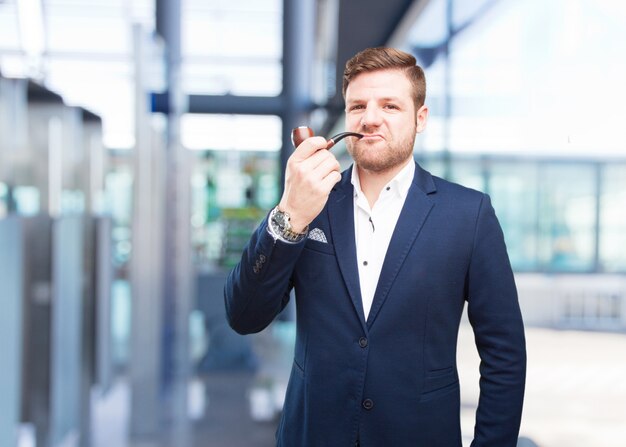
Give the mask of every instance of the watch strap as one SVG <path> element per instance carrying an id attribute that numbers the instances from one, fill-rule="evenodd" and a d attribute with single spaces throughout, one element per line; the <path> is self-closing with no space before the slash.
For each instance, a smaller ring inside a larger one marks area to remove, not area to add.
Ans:
<path id="1" fill-rule="evenodd" d="M 292 231 L 288 228 L 281 228 L 276 221 L 276 215 L 279 213 L 285 214 L 288 221 L 289 215 L 281 211 L 276 206 L 270 213 L 268 220 L 268 232 L 272 235 L 275 240 L 280 240 L 284 242 L 289 243 L 295 244 L 300 242 L 305 239 L 308 233 L 308 224 L 302 233 L 297 233 Z"/>

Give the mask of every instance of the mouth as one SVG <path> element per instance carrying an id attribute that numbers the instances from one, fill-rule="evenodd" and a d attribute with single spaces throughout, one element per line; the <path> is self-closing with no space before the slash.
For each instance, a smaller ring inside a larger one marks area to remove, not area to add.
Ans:
<path id="1" fill-rule="evenodd" d="M 380 140 L 384 139 L 383 135 L 381 134 L 363 134 L 363 137 L 360 139 L 363 141 L 371 141 Z"/>

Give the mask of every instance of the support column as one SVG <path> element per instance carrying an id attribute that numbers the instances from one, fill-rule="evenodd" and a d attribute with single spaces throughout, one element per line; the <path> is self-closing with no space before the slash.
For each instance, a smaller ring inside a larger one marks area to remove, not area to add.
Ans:
<path id="1" fill-rule="evenodd" d="M 163 367 L 162 372 L 164 405 L 168 412 L 167 417 L 172 423 L 169 432 L 175 445 L 184 447 L 190 444 L 190 426 L 187 414 L 187 389 L 191 374 L 189 347 L 189 318 L 193 305 L 193 266 L 191 260 L 191 235 L 190 227 L 191 205 L 191 158 L 188 150 L 181 146 L 180 121 L 182 114 L 187 112 L 187 98 L 182 89 L 181 74 L 182 66 L 181 29 L 182 13 L 180 1 L 157 0 L 156 9 L 157 32 L 165 41 L 168 103 L 166 154 L 164 213 L 163 217 L 167 231 L 163 232 L 164 260 L 162 273 L 164 294 L 163 337 Z"/>
<path id="2" fill-rule="evenodd" d="M 316 2 L 312 0 L 303 0 L 296 2 L 289 0 L 283 0 L 283 87 L 284 107 L 282 115 L 282 143 L 281 154 L 282 180 L 280 186 L 281 191 L 284 184 L 284 170 L 287 160 L 293 151 L 291 140 L 291 132 L 292 128 L 303 125 L 308 125 L 309 115 L 312 108 L 311 89 L 312 64 L 315 56 L 314 47 L 316 8 Z"/>
<path id="3" fill-rule="evenodd" d="M 161 271 L 163 256 L 161 240 L 163 222 L 162 213 L 163 190 L 159 167 L 162 165 L 163 151 L 156 145 L 151 133 L 146 83 L 149 48 L 150 42 L 146 33 L 140 25 L 135 25 L 133 30 L 135 70 L 135 134 L 133 196 L 131 279 L 132 296 L 131 347 L 129 367 L 131 394 L 130 423 L 130 435 L 133 440 L 156 443 L 160 434 L 162 417 L 160 397 L 161 383 L 162 298 Z"/>

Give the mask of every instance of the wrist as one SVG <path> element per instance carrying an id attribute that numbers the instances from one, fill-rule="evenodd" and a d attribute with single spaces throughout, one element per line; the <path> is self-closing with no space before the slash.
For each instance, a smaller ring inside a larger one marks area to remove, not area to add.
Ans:
<path id="1" fill-rule="evenodd" d="M 293 212 L 293 210 L 281 202 L 277 205 L 276 209 L 281 213 L 287 216 L 290 227 L 291 232 L 300 234 L 308 232 L 308 223 L 299 218 L 298 214 Z"/>
<path id="2" fill-rule="evenodd" d="M 305 225 L 303 229 L 298 228 L 298 232 L 292 227 L 290 214 L 286 211 L 282 211 L 278 205 L 270 212 L 268 224 L 268 230 L 275 240 L 279 239 L 285 242 L 292 243 L 297 243 L 303 240 L 308 235 L 308 225 Z"/>

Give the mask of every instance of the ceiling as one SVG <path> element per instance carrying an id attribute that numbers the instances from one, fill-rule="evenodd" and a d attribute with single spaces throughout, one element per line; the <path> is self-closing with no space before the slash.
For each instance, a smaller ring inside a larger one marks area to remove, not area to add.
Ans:
<path id="1" fill-rule="evenodd" d="M 66 102 L 87 108 L 102 116 L 105 129 L 105 144 L 110 147 L 131 147 L 133 142 L 133 48 L 132 25 L 138 22 L 148 34 L 155 31 L 158 5 L 157 0 L 0 0 L 0 68 L 5 76 L 26 76 L 41 80 L 50 89 L 61 94 Z M 204 95 L 222 96 L 223 113 L 228 113 L 237 95 L 269 97 L 280 95 L 283 2 L 292 0 L 180 0 L 184 65 L 182 77 L 187 93 L 196 97 Z M 325 105 L 328 113 L 323 128 L 331 128 L 343 110 L 341 92 L 341 78 L 345 61 L 362 48 L 387 44 L 419 4 L 422 8 L 429 0 L 312 0 L 318 5 L 325 3 L 332 4 L 333 27 L 316 32 L 332 34 L 335 89 Z M 37 5 L 40 11 L 33 27 L 40 34 L 41 46 L 34 54 L 25 54 L 26 33 L 20 16 L 26 4 Z M 263 103 L 252 101 L 250 106 L 262 109 Z M 330 37 L 315 35 L 315 41 L 319 42 Z"/>

